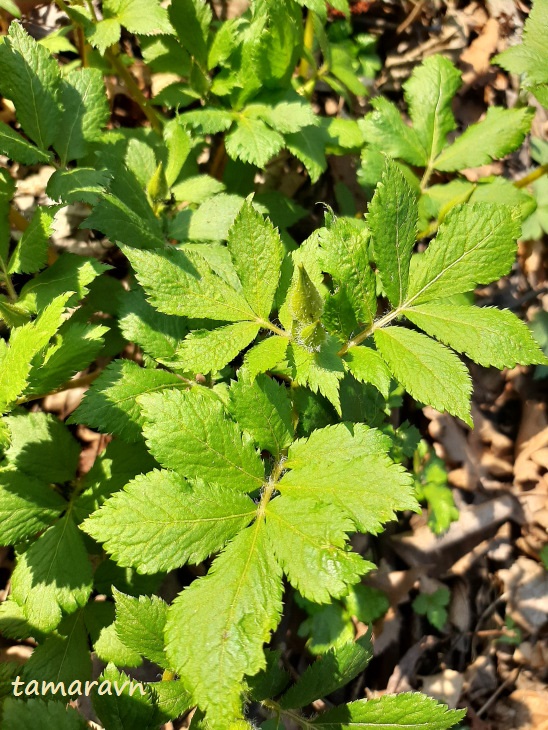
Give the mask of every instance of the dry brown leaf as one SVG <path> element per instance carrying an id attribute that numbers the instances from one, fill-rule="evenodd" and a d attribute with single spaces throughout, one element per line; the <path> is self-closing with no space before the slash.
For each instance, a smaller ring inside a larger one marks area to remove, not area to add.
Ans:
<path id="1" fill-rule="evenodd" d="M 541 564 L 521 555 L 509 570 L 499 570 L 497 574 L 504 584 L 508 599 L 507 611 L 513 620 L 520 626 L 532 634 L 540 630 L 548 621 L 548 573 Z"/>
<path id="2" fill-rule="evenodd" d="M 490 69 L 490 59 L 496 53 L 499 39 L 499 23 L 495 18 L 491 18 L 486 23 L 481 33 L 461 55 L 461 62 L 468 65 L 469 69 L 464 72 L 462 77 L 464 85 L 470 85 Z"/>
<path id="3" fill-rule="evenodd" d="M 509 699 L 516 709 L 516 730 L 548 730 L 548 693 L 540 691 L 518 689 L 511 694 Z"/>
<path id="4" fill-rule="evenodd" d="M 422 691 L 431 697 L 448 705 L 449 708 L 455 709 L 461 696 L 464 683 L 464 677 L 461 673 L 451 669 L 446 669 L 443 671 L 434 675 L 423 677 Z"/>

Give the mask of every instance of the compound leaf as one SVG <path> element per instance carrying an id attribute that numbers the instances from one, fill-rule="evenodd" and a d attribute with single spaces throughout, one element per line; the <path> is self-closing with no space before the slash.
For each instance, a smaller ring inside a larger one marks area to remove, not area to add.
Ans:
<path id="1" fill-rule="evenodd" d="M 178 346 L 172 358 L 166 359 L 162 358 L 161 361 L 174 368 L 192 372 L 206 374 L 219 371 L 229 363 L 254 340 L 260 329 L 260 325 L 252 322 L 237 322 L 211 330 L 196 330 L 190 333 Z"/>

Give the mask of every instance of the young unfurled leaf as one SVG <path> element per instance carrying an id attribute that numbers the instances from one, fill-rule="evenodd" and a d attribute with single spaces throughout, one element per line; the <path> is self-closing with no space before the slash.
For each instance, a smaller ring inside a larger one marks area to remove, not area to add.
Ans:
<path id="1" fill-rule="evenodd" d="M 287 465 L 290 470 L 279 481 L 280 494 L 323 501 L 336 505 L 341 512 L 349 517 L 360 531 L 378 532 L 382 523 L 394 518 L 396 510 L 417 509 L 409 477 L 402 468 L 392 463 L 386 455 L 385 439 L 374 430 L 356 426 L 354 436 L 350 425 L 341 424 L 312 433 L 314 438 L 296 442 L 298 465 L 294 463 L 294 448 L 290 446 Z M 329 440 L 332 458 L 326 460 L 323 442 L 318 440 L 321 435 Z M 338 450 L 336 445 L 339 437 L 344 445 L 344 451 Z"/>
<path id="2" fill-rule="evenodd" d="M 129 360 L 119 360 L 109 364 L 87 392 L 84 398 L 75 412 L 71 417 L 70 422 L 75 423 L 83 422 L 100 431 L 114 434 L 128 441 L 134 441 L 140 439 L 141 429 L 144 421 L 137 398 L 145 393 L 156 392 L 169 388 L 189 387 L 186 382 L 182 381 L 173 374 L 162 370 L 146 369 Z"/>
<path id="3" fill-rule="evenodd" d="M 0 89 L 3 95 L 12 100 L 16 108 L 18 119 L 25 133 L 44 151 L 51 145 L 57 133 L 61 112 L 59 104 L 59 88 L 61 77 L 59 68 L 55 60 L 46 49 L 29 36 L 19 23 L 12 21 L 5 42 L 0 45 L 0 64 L 3 70 L 0 82 Z"/>
<path id="4" fill-rule="evenodd" d="M 419 304 L 440 298 L 473 290 L 479 284 L 487 284 L 509 272 L 515 257 L 516 241 L 520 232 L 519 222 L 508 207 L 485 203 L 460 205 L 452 209 L 440 227 L 437 236 L 424 253 L 412 258 L 406 306 Z"/>
<path id="5" fill-rule="evenodd" d="M 422 334 L 400 327 L 393 326 L 375 331 L 375 342 L 380 353 L 395 377 L 416 400 L 432 406 L 440 411 L 446 411 L 460 418 L 471 426 L 470 406 L 471 380 L 466 367 L 452 351 Z"/>
<path id="6" fill-rule="evenodd" d="M 190 479 L 202 479 L 208 483 L 229 487 L 240 492 L 252 492 L 261 487 L 264 479 L 264 467 L 249 439 L 242 439 L 241 430 L 236 423 L 229 419 L 222 403 L 211 391 L 197 386 L 188 391 L 171 391 L 143 396 L 139 400 L 145 420 L 144 434 L 151 452 L 162 466 L 173 470 Z"/>
<path id="7" fill-rule="evenodd" d="M 326 272 L 331 274 L 340 291 L 343 291 L 352 308 L 357 320 L 366 326 L 371 324 L 376 314 L 377 304 L 375 289 L 375 277 L 369 263 L 368 240 L 368 232 L 362 228 L 357 228 L 355 224 L 347 219 L 340 218 L 332 221 L 327 228 L 320 231 L 320 259 Z"/>
<path id="8" fill-rule="evenodd" d="M 295 275 L 287 299 L 289 312 L 293 320 L 299 325 L 307 325 L 312 323 L 319 319 L 323 310 L 323 298 L 311 279 L 303 264 L 297 264 Z"/>
<path id="9" fill-rule="evenodd" d="M 267 319 L 270 313 L 278 283 L 283 255 L 283 247 L 278 233 L 271 222 L 258 213 L 250 201 L 245 201 L 228 233 L 228 247 L 242 285 L 243 294 L 251 307 L 258 317 Z"/>
<path id="10" fill-rule="evenodd" d="M 254 382 L 249 383 L 242 379 L 233 384 L 230 389 L 230 408 L 241 427 L 249 432 L 261 449 L 269 451 L 274 457 L 279 458 L 284 450 L 291 444 L 294 434 L 294 430 L 292 422 L 292 405 L 286 388 L 265 375 L 258 375 Z"/>
<path id="11" fill-rule="evenodd" d="M 369 207 L 367 222 L 371 233 L 374 255 L 383 287 L 390 302 L 396 307 L 404 301 L 407 293 L 410 261 L 416 237 L 416 223 L 418 216 L 418 210 L 416 196 L 394 162 L 387 159 L 385 169 Z"/>
<path id="12" fill-rule="evenodd" d="M 405 316 L 429 335 L 436 338 L 458 352 L 463 353 L 479 364 L 487 367 L 512 368 L 517 364 L 534 364 L 545 363 L 546 359 L 526 324 L 510 311 L 492 308 L 438 303 L 433 302 L 404 310 Z"/>
<path id="13" fill-rule="evenodd" d="M 312 664 L 308 668 L 294 685 L 281 697 L 280 704 L 282 708 L 287 709 L 304 707 L 310 704 L 315 700 L 326 696 L 347 684 L 359 674 L 365 670 L 372 657 L 372 649 L 370 635 L 366 635 L 355 642 L 350 642 L 336 649 L 330 650 Z"/>
<path id="14" fill-rule="evenodd" d="M 198 563 L 220 548 L 250 522 L 256 511 L 255 504 L 245 495 L 219 486 L 213 487 L 197 481 L 192 487 L 182 477 L 167 471 L 153 471 L 148 474 L 139 476 L 122 490 L 116 493 L 95 513 L 83 523 L 83 528 L 95 539 L 103 543 L 119 565 L 136 567 L 140 573 L 153 573 L 177 568 L 188 562 Z"/>
<path id="15" fill-rule="evenodd" d="M 302 596 L 316 603 L 325 603 L 346 593 L 349 585 L 356 583 L 365 572 L 374 568 L 373 564 L 363 560 L 358 554 L 346 548 L 347 534 L 353 530 L 353 525 L 348 516 L 331 505 L 300 497 L 283 496 L 271 501 L 266 510 L 267 523 L 266 530 L 274 553 L 290 582 Z"/>
<path id="16" fill-rule="evenodd" d="M 312 726 L 324 730 L 349 730 L 353 728 L 373 729 L 396 728 L 403 730 L 447 730 L 455 725 L 465 715 L 465 710 L 449 710 L 446 706 L 423 694 L 417 693 L 403 693 L 398 695 L 386 695 L 377 699 L 360 700 L 334 708 L 313 721 Z"/>
<path id="17" fill-rule="evenodd" d="M 176 598 L 169 611 L 166 629 L 167 653 L 171 663 L 192 695 L 193 699 L 205 712 L 211 725 L 218 728 L 229 728 L 231 721 L 242 716 L 242 680 L 245 675 L 254 675 L 265 666 L 263 645 L 277 625 L 282 608 L 281 600 L 282 588 L 281 571 L 274 558 L 261 521 L 241 532 L 215 561 L 206 577 L 196 581 Z M 209 650 L 204 653 L 205 644 Z"/>

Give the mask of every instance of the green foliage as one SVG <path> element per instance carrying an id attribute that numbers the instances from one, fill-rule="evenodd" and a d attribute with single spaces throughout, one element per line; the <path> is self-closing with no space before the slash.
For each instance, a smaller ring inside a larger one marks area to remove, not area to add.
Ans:
<path id="1" fill-rule="evenodd" d="M 457 126 L 450 108 L 461 78 L 451 61 L 435 55 L 416 68 L 404 87 L 410 126 L 393 103 L 378 95 L 365 119 L 322 117 L 313 101 L 317 84 L 327 84 L 349 107 L 379 66 L 372 37 L 355 35 L 348 20 L 329 22 L 325 0 L 255 0 L 242 17 L 218 21 L 206 0 L 103 0 L 100 19 L 90 4 L 67 2 L 69 27 L 39 44 L 15 20 L 0 43 L 0 93 L 14 105 L 17 124 L 0 123 L 0 152 L 21 167 L 49 163 L 55 168 L 45 190 L 53 205 L 37 205 L 26 222 L 14 207 L 12 167 L 0 170 L 0 543 L 15 549 L 9 599 L 0 606 L 0 627 L 8 638 L 36 641 L 34 653 L 21 672 L 25 681 L 85 681 L 91 677 L 91 651 L 107 665 L 99 681 L 124 685 L 119 693 L 92 693 L 93 708 L 106 729 L 156 728 L 196 707 L 192 728 L 235 730 L 257 720 L 257 704 L 274 717 L 262 726 L 282 728 L 285 717 L 304 728 L 399 727 L 446 730 L 463 716 L 418 693 L 353 702 L 312 717 L 310 704 L 340 690 L 365 669 L 372 655 L 369 636 L 354 642 L 356 621 L 370 625 L 389 610 L 388 597 L 360 580 L 376 566 L 350 546 L 353 532 L 378 534 L 403 511 L 418 511 L 425 501 L 434 533 L 444 532 L 457 515 L 442 465 L 411 426 L 391 423 L 404 394 L 471 423 L 471 380 L 460 354 L 485 367 L 548 364 L 525 323 L 510 311 L 474 306 L 471 291 L 509 274 L 522 228 L 540 236 L 544 226 L 544 149 L 535 142 L 540 173 L 531 194 L 501 177 L 470 183 L 461 172 L 505 157 L 521 145 L 533 118 L 529 107 L 489 108 L 484 119 L 447 142 Z M 372 198 L 367 210 L 359 210 L 348 185 L 335 186 L 340 216 L 327 207 L 324 225 L 315 229 L 309 212 L 281 190 L 305 189 L 298 201 L 316 199 L 329 156 L 362 153 L 361 181 Z M 46 700 L 7 698 L 0 709 L 2 727 L 82 728 L 81 716 L 51 690 Z M 272 640 L 285 606 L 294 597 L 306 617 L 299 630 L 315 660 L 290 688 Z M 524 73 L 524 86 L 544 99 L 542 53 L 543 3 L 536 0 L 522 45 L 499 56 L 504 67 Z M 58 252 L 50 243 L 58 210 L 76 204 L 88 214 L 80 227 L 111 241 L 93 257 Z M 104 77 L 117 76 L 147 122 L 124 127 L 121 116 L 111 122 Z M 448 590 L 417 597 L 413 608 L 441 630 L 445 624 Z M 122 668 L 139 667 L 146 659 L 164 675 L 133 694 Z M 86 388 L 78 407 L 63 395 L 62 420 L 50 414 L 45 396 Z M 182 569 L 183 588 L 170 603 L 157 595 L 166 573 Z M 152 87 L 147 99 L 133 80 L 132 53 L 137 46 Z M 346 0 L 328 3 L 349 17 Z M 542 344 L 541 318 L 530 326 Z M 90 447 L 89 428 L 101 433 Z"/>

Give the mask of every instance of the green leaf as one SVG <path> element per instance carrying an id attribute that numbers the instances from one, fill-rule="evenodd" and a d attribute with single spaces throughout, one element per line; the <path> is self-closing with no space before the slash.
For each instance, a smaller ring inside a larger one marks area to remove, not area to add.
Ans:
<path id="1" fill-rule="evenodd" d="M 38 726 L 45 728 L 56 728 L 56 730 L 86 730 L 87 724 L 85 720 L 75 709 L 60 702 L 48 702 L 34 698 L 28 699 L 24 702 L 13 697 L 7 697 L 3 705 L 2 723 L 5 730 L 26 730 Z"/>
<path id="2" fill-rule="evenodd" d="M 474 361 L 486 367 L 513 368 L 517 364 L 548 364 L 541 350 L 533 338 L 527 325 L 510 311 L 492 308 L 438 303 L 433 303 L 402 311 L 407 318 L 431 336 L 436 338 L 458 352 L 465 354 Z"/>
<path id="3" fill-rule="evenodd" d="M 8 406 L 14 402 L 23 392 L 27 385 L 33 357 L 44 347 L 60 326 L 61 317 L 70 293 L 58 297 L 47 306 L 35 321 L 14 329 L 11 334 L 9 346 L 5 352 L 1 362 L 3 375 L 0 385 L 0 412 L 5 412 Z"/>
<path id="4" fill-rule="evenodd" d="M 103 726 L 113 730 L 133 730 L 138 727 L 144 730 L 152 730 L 158 726 L 155 720 L 155 710 L 150 689 L 146 685 L 134 680 L 124 673 L 117 670 L 113 664 L 108 664 L 98 680 L 100 684 L 105 681 L 109 682 L 113 690 L 108 693 L 94 693 L 92 699 L 94 708 Z"/>
<path id="5" fill-rule="evenodd" d="M 135 342 L 150 356 L 155 359 L 167 361 L 174 358 L 178 343 L 182 340 L 187 332 L 186 322 L 181 318 L 164 314 L 155 310 L 146 300 L 142 289 L 138 288 L 129 292 L 123 297 L 119 311 L 119 325 L 123 335 L 130 342 Z"/>
<path id="6" fill-rule="evenodd" d="M 64 111 L 57 129 L 54 146 L 61 160 L 65 165 L 68 161 L 77 159 L 85 155 L 89 149 L 89 143 L 98 140 L 110 117 L 110 112 L 106 95 L 102 72 L 98 69 L 92 68 L 82 68 L 73 70 L 62 79 L 60 98 Z"/>
<path id="7" fill-rule="evenodd" d="M 368 235 L 365 229 L 358 229 L 353 222 L 343 218 L 339 218 L 332 221 L 328 228 L 320 230 L 320 241 L 321 247 L 320 258 L 323 269 L 332 276 L 340 291 L 342 290 L 350 303 L 357 319 L 365 325 L 370 325 L 375 317 L 377 307 L 375 277 L 369 264 L 368 241 Z"/>
<path id="8" fill-rule="evenodd" d="M 445 607 L 449 604 L 450 598 L 450 592 L 447 587 L 443 586 L 432 593 L 421 593 L 413 600 L 412 607 L 415 612 L 420 615 L 425 615 L 430 623 L 436 628 L 441 631 L 447 621 L 448 613 Z"/>
<path id="9" fill-rule="evenodd" d="M 75 520 L 79 522 L 86 518 L 90 513 L 98 509 L 105 499 L 125 485 L 137 475 L 148 471 L 155 466 L 155 462 L 142 445 L 142 441 L 135 444 L 128 444 L 122 441 L 114 440 L 108 444 L 107 448 L 96 459 L 91 469 L 85 476 L 83 482 L 83 489 L 74 503 L 73 513 Z"/>
<path id="10" fill-rule="evenodd" d="M 389 369 L 384 361 L 378 353 L 370 347 L 360 346 L 354 346 L 349 349 L 343 357 L 348 369 L 357 381 L 373 384 L 385 398 L 388 398 L 390 388 L 391 374 Z"/>
<path id="11" fill-rule="evenodd" d="M 104 5 L 105 16 L 110 18 L 115 17 L 120 24 L 132 33 L 148 36 L 165 33 L 169 34 L 173 32 L 167 12 L 160 4 L 160 0 L 105 0 Z"/>
<path id="12" fill-rule="evenodd" d="M 231 127 L 234 121 L 234 114 L 230 110 L 213 108 L 202 108 L 181 114 L 178 118 L 183 125 L 188 125 L 199 130 L 205 134 L 215 134 L 226 131 Z"/>
<path id="13" fill-rule="evenodd" d="M 21 12 L 16 3 L 11 0 L 0 0 L 0 8 L 6 11 L 12 15 L 17 18 L 21 18 Z"/>
<path id="14" fill-rule="evenodd" d="M 373 564 L 366 561 L 347 546 L 347 534 L 353 531 L 353 522 L 343 513 L 331 505 L 300 497 L 283 496 L 271 501 L 266 510 L 267 523 L 266 528 L 271 547 L 290 583 L 304 597 L 316 603 L 328 603 L 331 598 L 343 596 L 348 590 L 348 586 L 357 582 L 364 573 L 374 568 Z"/>
<path id="15" fill-rule="evenodd" d="M 212 197 L 221 193 L 225 190 L 225 185 L 221 182 L 210 176 L 205 174 L 200 174 L 183 180 L 172 187 L 172 192 L 175 198 L 179 202 L 183 202 L 199 204 Z"/>
<path id="16" fill-rule="evenodd" d="M 247 678 L 247 682 L 249 689 L 249 696 L 252 700 L 257 702 L 277 696 L 283 691 L 289 682 L 289 675 L 281 665 L 280 661 L 281 655 L 281 651 L 274 651 L 265 649 L 266 667 L 252 677 Z"/>
<path id="17" fill-rule="evenodd" d="M 403 120 L 400 112 L 396 105 L 383 97 L 379 96 L 371 100 L 374 111 L 370 112 L 360 124 L 366 142 L 373 147 L 383 151 L 391 157 L 404 160 L 410 164 L 422 167 L 427 163 L 427 154 L 415 129 L 407 125 Z"/>
<path id="18" fill-rule="evenodd" d="M 359 584 L 353 587 L 348 595 L 344 597 L 344 602 L 351 615 L 356 617 L 360 621 L 368 625 L 380 618 L 387 612 L 390 606 L 390 602 L 386 594 L 382 591 L 366 585 Z"/>
<path id="19" fill-rule="evenodd" d="M 33 535 L 49 526 L 53 521 L 66 508 L 67 504 L 63 498 L 42 482 L 11 469 L 1 469 L 0 474 L 0 517 L 1 521 L 0 536 L 0 544 L 5 545 L 10 545 Z"/>
<path id="20" fill-rule="evenodd" d="M 213 393 L 197 386 L 188 391 L 169 391 L 159 394 L 144 396 L 139 400 L 146 420 L 144 434 L 151 452 L 162 466 L 176 471 L 190 479 L 202 479 L 208 483 L 220 485 L 241 492 L 252 492 L 261 487 L 264 479 L 264 467 L 249 439 L 242 440 L 241 430 L 236 423 L 228 419 L 224 406 Z"/>
<path id="21" fill-rule="evenodd" d="M 437 236 L 424 253 L 412 258 L 407 300 L 405 306 L 415 305 L 436 299 L 473 290 L 479 284 L 487 284 L 509 272 L 516 255 L 516 241 L 520 233 L 519 221 L 510 208 L 485 202 L 458 206 L 451 210 L 441 225 Z"/>
<path id="22" fill-rule="evenodd" d="M 48 181 L 46 193 L 52 200 L 57 200 L 68 204 L 76 202 L 82 202 L 91 205 L 97 204 L 100 198 L 104 193 L 111 179 L 110 173 L 105 170 L 96 170 L 92 168 L 80 167 L 69 170 L 56 170 Z"/>
<path id="23" fill-rule="evenodd" d="M 69 253 L 64 253 L 54 263 L 23 286 L 18 302 L 20 306 L 30 312 L 40 311 L 47 307 L 53 299 L 63 297 L 69 306 L 73 306 L 88 293 L 88 286 L 98 276 L 110 267 L 92 258 L 88 258 Z M 75 292 L 71 297 L 67 298 L 66 292 Z"/>
<path id="24" fill-rule="evenodd" d="M 44 482 L 61 484 L 74 479 L 80 454 L 80 447 L 64 424 L 51 414 L 38 412 L 14 415 L 4 418 L 11 435 L 10 447 L 5 454 L 6 460 L 18 470 Z"/>
<path id="25" fill-rule="evenodd" d="M 237 322 L 212 330 L 197 330 L 190 333 L 178 346 L 172 358 L 161 360 L 172 368 L 181 368 L 188 372 L 207 374 L 219 371 L 229 363 L 254 340 L 261 326 L 252 322 Z"/>
<path id="26" fill-rule="evenodd" d="M 240 116 L 233 130 L 227 135 L 225 143 L 228 155 L 233 159 L 238 159 L 248 163 L 253 164 L 260 168 L 264 168 L 268 161 L 281 150 L 284 145 L 284 139 L 280 133 L 270 128 L 261 120 Z"/>
<path id="27" fill-rule="evenodd" d="M 194 57 L 203 68 L 207 68 L 208 40 L 209 27 L 212 20 L 212 11 L 208 4 L 202 0 L 179 0 L 179 2 L 171 4 L 169 10 L 169 17 L 183 48 L 188 51 L 190 55 Z"/>
<path id="28" fill-rule="evenodd" d="M 277 459 L 293 440 L 294 432 L 292 421 L 292 405 L 286 388 L 265 375 L 258 375 L 254 382 L 247 382 L 241 379 L 231 385 L 230 392 L 230 409 L 240 426 L 250 434 L 261 449 L 269 451 Z"/>
<path id="29" fill-rule="evenodd" d="M 326 730 L 349 730 L 353 728 L 380 730 L 447 730 L 457 724 L 465 715 L 465 710 L 449 710 L 446 706 L 423 694 L 410 692 L 397 695 L 385 695 L 379 698 L 367 700 L 361 700 L 337 707 L 321 715 L 311 725 Z"/>
<path id="30" fill-rule="evenodd" d="M 221 193 L 208 199 L 196 210 L 184 209 L 172 221 L 169 232 L 172 237 L 181 241 L 222 241 L 227 239 L 229 230 L 244 202 L 243 198 L 238 195 Z"/>
<path id="31" fill-rule="evenodd" d="M 235 322 L 242 321 L 254 321 L 256 317 L 244 297 L 213 272 L 208 263 L 198 254 L 193 251 L 184 252 L 171 247 L 161 252 L 151 251 L 146 252 L 124 247 L 124 251 L 133 267 L 137 277 L 153 305 L 162 312 L 175 315 Z M 158 287 L 157 281 L 162 281 L 162 287 Z"/>
<path id="32" fill-rule="evenodd" d="M 544 0 L 535 0 L 531 11 L 525 24 L 522 42 L 505 50 L 491 61 L 500 65 L 508 71 L 523 75 L 523 84 L 525 88 L 530 90 L 545 107 L 548 103 L 548 72 L 547 68 L 548 54 L 545 41 L 548 30 L 548 10 Z"/>
<path id="33" fill-rule="evenodd" d="M 112 433 L 128 441 L 140 440 L 141 430 L 144 420 L 137 399 L 140 395 L 177 387 L 188 387 L 188 383 L 182 381 L 173 374 L 162 370 L 156 370 L 140 367 L 137 363 L 127 360 L 118 360 L 109 364 L 102 373 L 87 391 L 82 401 L 70 419 L 69 423 L 83 423 L 102 432 Z"/>
<path id="34" fill-rule="evenodd" d="M 137 212 L 117 197 L 109 193 L 104 193 L 101 197 L 99 204 L 94 207 L 91 213 L 79 227 L 83 228 L 100 230 L 114 242 L 120 242 L 139 249 L 161 249 L 166 244 L 158 220 L 150 221 L 149 216 L 145 219 Z"/>
<path id="35" fill-rule="evenodd" d="M 0 152 L 5 155 L 10 159 L 21 163 L 25 165 L 33 165 L 41 162 L 45 163 L 49 162 L 51 155 L 39 149 L 25 139 L 6 124 L 0 121 Z"/>
<path id="36" fill-rule="evenodd" d="M 48 530 L 22 554 L 18 556 L 16 567 L 12 575 L 12 596 L 22 608 L 29 622 L 38 629 L 49 632 L 58 625 L 61 619 L 61 610 L 71 614 L 87 602 L 92 589 L 93 582 L 91 565 L 83 542 L 82 535 L 72 520 L 71 515 L 67 514 Z M 68 554 L 70 560 L 65 559 Z"/>
<path id="37" fill-rule="evenodd" d="M 126 646 L 161 666 L 165 663 L 165 655 L 163 647 L 163 636 L 167 615 L 168 606 L 159 596 L 140 596 L 136 598 L 127 595 L 113 588 L 113 593 L 116 605 L 116 631 L 120 639 Z"/>
<path id="38" fill-rule="evenodd" d="M 275 335 L 263 340 L 256 345 L 247 352 L 244 359 L 244 364 L 252 380 L 260 373 L 271 370 L 284 361 L 289 342 L 288 338 Z"/>
<path id="39" fill-rule="evenodd" d="M 59 211 L 59 206 L 37 206 L 28 227 L 24 232 L 10 259 L 8 269 L 8 274 L 35 273 L 44 267 L 47 261 L 48 242 L 53 230 L 53 223 L 55 215 Z"/>
<path id="40" fill-rule="evenodd" d="M 340 381 L 344 376 L 344 364 L 337 354 L 339 343 L 333 338 L 327 340 L 318 352 L 294 342 L 290 343 L 288 359 L 293 378 L 297 384 L 306 385 L 315 393 L 319 392 L 332 403 L 337 413 L 341 414 L 339 390 L 340 386 Z"/>
<path id="41" fill-rule="evenodd" d="M 118 42 L 120 38 L 121 30 L 120 24 L 116 18 L 106 18 L 96 23 L 91 24 L 86 30 L 86 37 L 92 46 L 98 49 L 102 55 L 107 49 Z"/>
<path id="42" fill-rule="evenodd" d="M 35 649 L 23 668 L 22 674 L 25 681 L 51 682 L 49 690 L 40 694 L 47 696 L 56 696 L 60 681 L 65 686 L 67 694 L 69 689 L 79 688 L 85 681 L 91 679 L 92 666 L 87 633 L 84 623 L 82 609 L 72 615 L 65 617 L 59 625 L 55 633 L 49 636 Z"/>
<path id="43" fill-rule="evenodd" d="M 18 22 L 11 22 L 6 40 L 0 46 L 0 64 L 3 70 L 0 88 L 3 95 L 12 100 L 16 108 L 18 120 L 26 134 L 44 151 L 50 146 L 56 135 L 61 117 L 59 103 L 60 70 L 56 61 L 45 48 L 32 39 Z"/>
<path id="44" fill-rule="evenodd" d="M 72 376 L 88 367 L 95 359 L 103 347 L 104 343 L 103 337 L 108 331 L 108 327 L 68 321 L 57 333 L 54 343 L 48 346 L 43 358 L 35 359 L 29 377 L 29 383 L 26 393 L 34 395 L 44 395 L 65 384 Z"/>
<path id="45" fill-rule="evenodd" d="M 15 183 L 8 170 L 0 167 L 0 260 L 5 265 L 8 256 L 11 239 L 11 226 L 9 220 L 9 214 L 11 202 L 15 191 Z"/>
<path id="46" fill-rule="evenodd" d="M 246 107 L 244 113 L 248 117 L 261 119 L 274 129 L 283 134 L 297 132 L 306 127 L 318 125 L 319 119 L 314 113 L 310 105 L 297 95 L 295 100 L 281 101 L 273 105 L 261 104 L 251 104 Z"/>
<path id="47" fill-rule="evenodd" d="M 192 707 L 191 698 L 181 682 L 177 680 L 165 680 L 157 682 L 147 682 L 153 694 L 155 706 L 160 716 L 161 722 L 167 722 L 170 720 L 174 720 L 185 714 Z"/>
<path id="48" fill-rule="evenodd" d="M 329 138 L 328 134 L 324 128 L 320 126 L 312 126 L 293 133 L 285 135 L 285 145 L 290 152 L 304 165 L 308 172 L 312 183 L 317 182 L 321 175 L 327 168 L 327 161 L 325 155 L 325 148 Z"/>
<path id="49" fill-rule="evenodd" d="M 370 636 L 367 635 L 355 642 L 351 642 L 326 653 L 309 666 L 294 686 L 289 689 L 280 700 L 280 706 L 284 709 L 291 709 L 305 707 L 315 700 L 326 696 L 343 687 L 365 670 L 373 656 Z"/>
<path id="50" fill-rule="evenodd" d="M 105 544 L 105 548 L 114 558 L 119 565 L 136 567 L 140 573 L 153 573 L 177 568 L 188 562 L 197 564 L 219 549 L 250 522 L 256 510 L 254 503 L 245 495 L 227 489 L 198 482 L 192 487 L 181 477 L 170 472 L 157 470 L 137 477 L 121 491 L 114 494 L 102 507 L 83 523 L 83 528 L 95 539 Z"/>
<path id="51" fill-rule="evenodd" d="M 449 60 L 439 55 L 429 56 L 420 66 L 415 69 L 412 75 L 404 85 L 405 95 L 414 129 L 426 154 L 427 164 L 431 164 L 445 146 L 447 134 L 455 128 L 455 120 L 452 112 L 451 105 L 454 96 L 461 84 L 461 74 Z"/>
<path id="52" fill-rule="evenodd" d="M 407 294 L 410 261 L 416 237 L 416 224 L 418 217 L 417 197 L 395 163 L 387 159 L 385 168 L 370 205 L 367 220 L 371 235 L 375 260 L 384 290 L 391 304 L 396 307 L 402 304 Z"/>
<path id="53" fill-rule="evenodd" d="M 178 117 L 165 124 L 163 132 L 164 141 L 168 152 L 165 173 L 166 181 L 169 187 L 173 186 L 190 154 L 192 147 L 192 140 L 187 130 L 185 130 L 179 122 Z"/>
<path id="54" fill-rule="evenodd" d="M 283 476 L 278 485 L 281 494 L 331 503 L 351 519 L 358 529 L 365 532 L 379 532 L 382 523 L 394 519 L 396 510 L 417 509 L 409 475 L 386 456 L 387 446 L 386 438 L 375 429 L 369 429 L 361 424 L 339 424 L 312 432 L 311 438 L 298 440 L 289 448 L 289 458 L 285 465 L 290 471 Z"/>
<path id="55" fill-rule="evenodd" d="M 241 283 L 244 296 L 258 317 L 267 319 L 273 306 L 274 297 L 278 284 L 284 250 L 279 234 L 270 221 L 257 212 L 249 200 L 244 203 L 228 233 L 228 247 Z"/>
<path id="56" fill-rule="evenodd" d="M 469 126 L 465 132 L 451 145 L 444 150 L 435 162 L 435 168 L 444 171 L 456 171 L 488 164 L 494 160 L 500 159 L 516 149 L 522 144 L 525 135 L 529 132 L 535 111 L 528 107 L 508 109 L 496 107 L 489 107 L 485 119 L 479 123 Z"/>
<path id="57" fill-rule="evenodd" d="M 470 411 L 471 379 L 465 366 L 453 352 L 422 334 L 400 327 L 392 326 L 375 331 L 375 342 L 380 353 L 395 377 L 413 398 L 425 404 L 429 404 L 439 411 L 446 411 L 460 418 L 472 427 Z"/>
<path id="58" fill-rule="evenodd" d="M 141 655 L 123 644 L 116 633 L 115 614 L 114 604 L 110 602 L 89 602 L 84 609 L 85 622 L 94 651 L 100 660 L 106 662 L 114 662 L 126 667 L 139 667 L 143 662 Z M 95 589 L 100 592 L 100 567 L 95 578 Z M 110 586 L 111 592 L 114 587 Z"/>
<path id="59" fill-rule="evenodd" d="M 176 598 L 169 611 L 166 629 L 167 653 L 173 666 L 192 695 L 194 701 L 205 712 L 212 727 L 228 728 L 231 721 L 242 716 L 242 681 L 245 675 L 253 675 L 265 667 L 263 646 L 278 623 L 282 608 L 281 600 L 282 590 L 281 572 L 274 559 L 264 531 L 264 523 L 260 521 L 237 536 L 215 561 L 207 576 L 195 581 Z M 204 654 L 204 646 L 209 648 Z"/>

